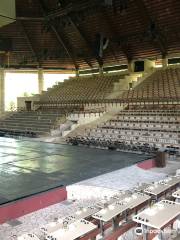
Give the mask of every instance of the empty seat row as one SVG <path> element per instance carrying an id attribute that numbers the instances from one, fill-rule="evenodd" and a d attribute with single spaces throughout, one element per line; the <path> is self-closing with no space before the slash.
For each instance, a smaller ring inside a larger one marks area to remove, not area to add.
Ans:
<path id="1" fill-rule="evenodd" d="M 171 118 L 169 115 L 167 119 L 168 111 L 163 110 L 163 116 L 161 110 L 151 111 L 151 109 L 149 113 L 146 109 L 147 116 L 144 112 L 143 118 L 144 117 L 150 116 L 150 113 L 154 112 L 153 119 L 157 119 L 153 123 L 147 122 L 139 122 L 139 120 L 142 116 L 140 111 L 135 111 L 123 110 L 118 113 L 109 120 L 99 125 L 95 128 L 87 130 L 84 135 L 71 138 L 71 139 L 66 140 L 70 143 L 75 145 L 79 144 L 83 144 L 89 146 L 108 148 L 122 149 L 126 149 L 125 145 L 127 144 L 127 149 L 138 149 L 138 152 L 142 147 L 148 151 L 153 151 L 157 148 L 170 145 L 175 147 L 180 145 L 180 122 L 171 120 L 176 120 L 180 118 L 180 111 L 175 112 L 177 113 Z M 126 116 L 129 119 L 123 121 Z M 134 120 L 134 114 L 136 112 L 136 117 Z M 172 122 L 166 122 L 167 120 L 171 121 Z"/>

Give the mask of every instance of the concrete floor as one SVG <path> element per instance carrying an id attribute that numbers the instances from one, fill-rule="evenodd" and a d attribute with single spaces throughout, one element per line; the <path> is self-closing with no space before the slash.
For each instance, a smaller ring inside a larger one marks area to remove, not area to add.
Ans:
<path id="1" fill-rule="evenodd" d="M 80 147 L 65 145 L 46 143 L 29 140 L 19 140 L 8 138 L 0 138 L 0 204 L 39 192 L 45 190 L 62 185 L 68 185 L 109 172 L 126 167 L 149 158 L 149 155 L 141 155 L 130 153 L 124 153 L 120 152 L 96 149 L 92 149 L 84 147 Z"/>

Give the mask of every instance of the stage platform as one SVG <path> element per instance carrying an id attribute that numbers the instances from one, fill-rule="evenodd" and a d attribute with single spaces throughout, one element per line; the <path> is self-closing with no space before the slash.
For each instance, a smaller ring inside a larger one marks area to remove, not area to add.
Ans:
<path id="1" fill-rule="evenodd" d="M 0 140 L 0 205 L 34 194 L 51 189 L 72 184 L 96 176 L 129 166 L 153 157 L 149 155 L 141 155 L 130 153 L 124 153 L 115 151 L 95 149 L 74 146 L 46 143 L 29 140 L 18 140 L 10 138 L 5 138 L 1 137 Z"/>

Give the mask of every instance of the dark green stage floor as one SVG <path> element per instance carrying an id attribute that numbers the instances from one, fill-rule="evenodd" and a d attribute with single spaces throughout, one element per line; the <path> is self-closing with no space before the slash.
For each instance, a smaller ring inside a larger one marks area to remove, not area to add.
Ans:
<path id="1" fill-rule="evenodd" d="M 128 153 L 123 153 L 114 151 L 110 151 L 65 145 L 53 144 L 39 142 L 33 141 L 17 140 L 9 138 L 0 138 L 0 204 L 25 196 L 62 185 L 67 185 L 105 173 L 125 167 L 149 158 L 149 155 L 139 155 Z"/>

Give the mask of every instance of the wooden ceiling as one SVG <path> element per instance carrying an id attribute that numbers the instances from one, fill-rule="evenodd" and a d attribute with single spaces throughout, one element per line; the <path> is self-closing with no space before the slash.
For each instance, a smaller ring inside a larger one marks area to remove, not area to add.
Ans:
<path id="1" fill-rule="evenodd" d="M 78 0 L 16 0 L 16 22 L 0 28 L 0 38 L 5 38 L 12 39 L 12 50 L 5 53 L 0 53 L 0 65 L 7 67 L 32 67 L 54 68 L 65 69 L 73 69 L 77 68 L 82 69 L 94 68 L 103 64 L 104 66 L 124 64 L 133 59 L 144 58 L 156 58 L 170 54 L 176 54 L 180 53 L 180 0 Z M 105 38 L 109 39 L 109 44 L 103 53 L 103 57 L 100 57 L 96 50 L 97 48 L 97 34 L 102 34 Z"/>

